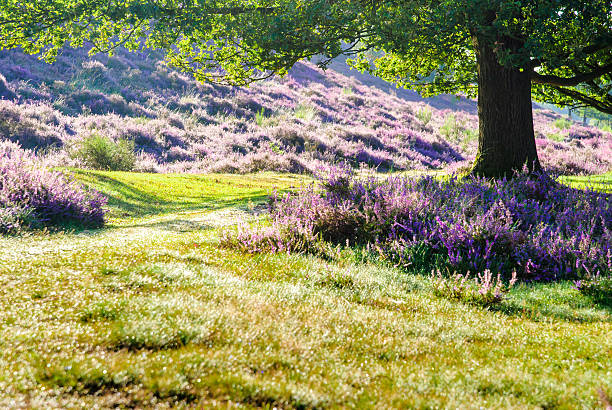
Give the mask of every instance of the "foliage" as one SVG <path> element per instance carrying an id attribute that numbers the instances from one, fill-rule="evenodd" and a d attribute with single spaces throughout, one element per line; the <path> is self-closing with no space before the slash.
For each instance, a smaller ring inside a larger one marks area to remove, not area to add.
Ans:
<path id="1" fill-rule="evenodd" d="M 417 117 L 422 123 L 425 127 L 431 120 L 432 116 L 432 112 L 430 109 L 426 108 L 421 108 L 417 111 L 416 115 Z"/>
<path id="2" fill-rule="evenodd" d="M 88 3 L 72 0 L 24 3 L 18 0 L 8 0 L 0 11 L 0 39 L 4 48 L 21 47 L 29 53 L 40 53 L 48 60 L 54 60 L 64 45 L 80 46 L 89 41 L 96 45 L 95 51 L 111 51 L 121 44 L 134 51 L 142 46 L 163 49 L 169 62 L 185 71 L 193 72 L 198 79 L 242 84 L 277 73 L 284 74 L 300 59 L 323 55 L 320 65 L 324 66 L 334 57 L 342 54 L 355 56 L 354 65 L 400 85 L 417 88 L 426 93 L 459 92 L 475 95 L 476 71 L 475 42 L 495 49 L 499 64 L 530 70 L 535 83 L 534 92 L 538 99 L 563 104 L 593 105 L 602 110 L 612 110 L 608 96 L 612 70 L 609 50 L 611 6 L 608 0 L 582 0 L 531 1 L 501 0 L 486 3 L 481 0 L 397 2 L 387 0 L 372 2 L 338 1 L 239 1 L 226 5 L 192 2 L 170 2 L 161 6 L 152 1 L 130 0 L 113 4 Z"/>
<path id="3" fill-rule="evenodd" d="M 109 138 L 97 134 L 93 134 L 86 137 L 80 142 L 78 147 L 72 152 L 72 156 L 82 162 L 86 167 L 100 170 L 121 171 L 129 171 L 133 169 L 136 159 L 134 152 L 134 142 L 124 139 L 122 139 L 116 142 Z"/>
<path id="4" fill-rule="evenodd" d="M 572 126 L 572 122 L 569 120 L 564 118 L 560 118 L 556 120 L 553 123 L 555 127 L 556 127 L 560 130 L 564 130 L 568 129 Z"/>
<path id="5" fill-rule="evenodd" d="M 444 124 L 440 128 L 439 132 L 447 141 L 451 141 L 456 144 L 460 144 L 466 146 L 478 136 L 477 132 L 473 132 L 466 127 L 466 120 L 460 120 L 453 114 L 448 114 L 444 120 Z"/>
<path id="6" fill-rule="evenodd" d="M 448 266 L 461 272 L 491 270 L 509 275 L 514 270 L 522 280 L 557 280 L 563 278 L 580 278 L 592 272 L 606 273 L 612 271 L 612 203 L 608 194 L 572 189 L 558 184 L 545 175 L 530 176 L 522 173 L 509 180 L 492 181 L 470 178 L 461 181 L 454 177 L 438 179 L 431 177 L 411 178 L 391 177 L 382 181 L 376 178 L 358 179 L 348 170 L 334 170 L 321 182 L 321 189 L 308 188 L 298 194 L 279 197 L 272 206 L 272 225 L 267 236 L 274 236 L 278 250 L 292 250 L 289 242 L 278 245 L 278 241 L 294 236 L 280 233 L 289 231 L 306 238 L 318 238 L 335 244 L 360 245 L 374 248 L 386 259 L 409 270 L 426 270 L 432 263 L 436 267 Z M 242 235 L 243 246 L 249 247 L 249 236 Z M 426 257 L 421 257 L 415 249 L 427 249 Z M 255 228 L 252 235 L 258 238 L 261 234 Z M 266 247 L 265 251 L 275 251 L 273 247 Z"/>
<path id="7" fill-rule="evenodd" d="M 612 277 L 598 274 L 576 282 L 575 284 L 577 289 L 582 293 L 592 298 L 596 301 L 605 305 L 612 306 Z"/>
<path id="8" fill-rule="evenodd" d="M 609 49 L 612 6 L 608 0 L 549 0 L 536 2 L 525 0 L 471 0 L 430 2 L 425 0 L 398 3 L 392 0 L 370 2 L 281 0 L 240 0 L 224 5 L 186 1 L 170 2 L 161 6 L 155 1 L 130 0 L 106 5 L 97 2 L 82 4 L 77 0 L 24 4 L 18 0 L 10 0 L 0 11 L 0 48 L 20 48 L 31 54 L 39 53 L 48 61 L 54 61 L 64 46 L 81 47 L 87 42 L 96 45 L 92 50 L 110 53 L 121 45 L 133 51 L 140 49 L 163 49 L 170 65 L 192 74 L 197 80 L 239 85 L 269 78 L 276 74 L 284 75 L 301 60 L 316 58 L 320 67 L 326 67 L 339 55 L 355 56 L 348 64 L 403 87 L 416 89 L 426 96 L 443 93 L 460 93 L 468 97 L 479 96 L 480 141 L 472 172 L 481 176 L 496 177 L 510 175 L 526 164 L 537 171 L 541 171 L 532 130 L 531 94 L 541 101 L 570 106 L 592 106 L 603 112 L 612 113 L 612 54 Z M 112 112 L 125 113 L 131 110 L 122 94 L 113 94 L 101 107 L 111 106 Z M 395 168 L 391 162 L 367 152 L 358 152 L 365 163 L 377 168 Z M 96 98 L 96 93 L 83 93 L 71 106 Z M 99 67 L 84 67 L 100 78 Z M 502 143 L 504 133 L 518 137 Z M 96 108 L 95 114 L 106 113 L 96 104 L 90 104 Z"/>
<path id="9" fill-rule="evenodd" d="M 551 133 L 546 135 L 546 137 L 550 140 L 558 143 L 563 141 L 565 137 L 562 135 L 558 133 Z"/>
<path id="10" fill-rule="evenodd" d="M 485 307 L 489 307 L 497 305 L 501 303 L 516 281 L 516 273 L 514 272 L 507 286 L 505 285 L 498 273 L 496 279 L 490 269 L 477 274 L 472 278 L 469 272 L 463 275 L 455 272 L 451 276 L 445 277 L 438 269 L 436 273 L 432 272 L 431 276 L 433 291 L 436 296 L 458 300 L 467 303 Z"/>
<path id="11" fill-rule="evenodd" d="M 104 211 L 105 199 L 95 191 L 84 189 L 74 182 L 70 181 L 60 173 L 48 171 L 35 161 L 34 157 L 21 149 L 18 145 L 8 142 L 0 142 L 0 233 L 16 233 L 22 230 L 43 227 L 63 227 L 98 228 L 104 225 Z"/>
<path id="12" fill-rule="evenodd" d="M 301 119 L 307 121 L 311 121 L 315 119 L 317 115 L 315 108 L 306 104 L 299 104 L 295 109 L 294 114 L 296 118 Z"/>
<path id="13" fill-rule="evenodd" d="M 262 127 L 263 126 L 264 126 L 266 118 L 267 118 L 265 115 L 265 110 L 263 106 L 260 111 L 255 114 L 255 120 L 258 126 Z"/>

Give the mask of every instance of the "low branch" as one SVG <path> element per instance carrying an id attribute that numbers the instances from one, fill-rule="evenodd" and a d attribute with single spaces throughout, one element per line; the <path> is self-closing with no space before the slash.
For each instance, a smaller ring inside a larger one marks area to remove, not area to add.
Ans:
<path id="1" fill-rule="evenodd" d="M 612 114 L 612 102 L 602 101 L 599 100 L 582 93 L 574 89 L 568 89 L 560 87 L 554 87 L 554 89 L 561 94 L 565 96 L 581 102 L 587 106 L 592 107 L 603 113 Z"/>
<path id="2" fill-rule="evenodd" d="M 558 87 L 572 87 L 580 84 L 600 77 L 606 74 L 612 73 L 612 63 L 598 67 L 589 73 L 582 73 L 573 77 L 561 77 L 554 75 L 542 75 L 532 70 L 531 76 L 532 82 L 538 84 L 546 84 Z"/>

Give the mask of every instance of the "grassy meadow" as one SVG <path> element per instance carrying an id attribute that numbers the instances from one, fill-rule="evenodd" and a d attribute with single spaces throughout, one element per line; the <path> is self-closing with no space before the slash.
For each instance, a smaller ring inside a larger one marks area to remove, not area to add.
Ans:
<path id="1" fill-rule="evenodd" d="M 363 262 L 349 249 L 341 250 L 333 261 L 300 254 L 247 254 L 219 247 L 218 232 L 226 227 L 265 218 L 262 208 L 273 189 L 288 191 L 312 182 L 306 177 L 281 174 L 221 175 L 149 174 L 70 170 L 77 180 L 97 189 L 110 198 L 107 228 L 63 233 L 36 233 L 15 237 L 0 237 L 0 393 L 0 407 L 56 408 L 214 408 L 602 408 L 599 390 L 612 394 L 612 305 L 596 303 L 576 290 L 571 282 L 521 284 L 512 288 L 506 301 L 492 310 L 435 297 L 428 277 L 377 264 Z M 568 178 L 567 182 L 609 190 L 612 174 L 599 178 Z"/>

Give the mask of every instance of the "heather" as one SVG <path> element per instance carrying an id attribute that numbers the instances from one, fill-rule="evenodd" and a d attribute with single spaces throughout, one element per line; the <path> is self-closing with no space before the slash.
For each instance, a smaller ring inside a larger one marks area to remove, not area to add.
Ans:
<path id="1" fill-rule="evenodd" d="M 71 153 L 73 147 L 83 145 L 93 133 L 119 144 L 126 140 L 134 144 L 135 170 L 149 172 L 203 172 L 248 173 L 268 170 L 295 173 L 313 173 L 321 166 L 348 163 L 354 168 L 367 167 L 380 171 L 445 169 L 462 170 L 471 162 L 476 152 L 478 123 L 474 101 L 447 96 L 425 99 L 411 91 L 391 88 L 383 82 L 347 69 L 341 61 L 335 61 L 325 73 L 306 61 L 298 63 L 287 76 L 258 83 L 248 88 L 203 84 L 166 66 L 156 52 L 128 53 L 120 48 L 114 56 L 97 55 L 88 57 L 85 49 L 66 49 L 55 64 L 49 65 L 15 51 L 0 51 L 0 72 L 5 78 L 0 89 L 0 138 L 16 141 L 59 166 L 100 167 Z M 592 126 L 583 126 L 550 111 L 536 108 L 534 117 L 538 148 L 543 164 L 549 171 L 565 174 L 598 174 L 612 170 L 612 135 Z"/>
<path id="2" fill-rule="evenodd" d="M 502 281 L 500 273 L 496 278 L 490 270 L 486 270 L 482 273 L 478 273 L 472 278 L 469 273 L 464 275 L 456 273 L 449 275 L 444 275 L 439 270 L 431 274 L 433 293 L 437 296 L 457 300 L 466 303 L 489 308 L 501 304 L 510 290 L 514 285 L 516 281 L 516 275 L 514 274 L 507 285 Z"/>
<path id="3" fill-rule="evenodd" d="M 597 303 L 607 306 L 612 306 L 612 276 L 595 275 L 583 280 L 575 281 L 575 287 L 582 293 L 590 297 Z"/>
<path id="4" fill-rule="evenodd" d="M 48 227 L 98 228 L 104 225 L 104 212 L 105 198 L 96 192 L 85 189 L 64 175 L 57 172 L 49 171 L 39 163 L 33 155 L 23 150 L 16 144 L 8 142 L 0 142 L 0 233 L 15 233 L 26 229 Z"/>
<path id="5" fill-rule="evenodd" d="M 521 280 L 534 281 L 587 277 L 600 274 L 607 275 L 612 271 L 612 199 L 609 194 L 588 190 L 573 189 L 558 183 L 545 174 L 534 175 L 520 174 L 511 179 L 495 180 L 450 177 L 436 178 L 430 176 L 420 177 L 358 178 L 347 168 L 333 170 L 323 178 L 318 187 L 309 187 L 296 194 L 282 195 L 274 199 L 271 209 L 271 225 L 260 229 L 240 228 L 237 233 L 227 232 L 221 239 L 226 246 L 236 247 L 248 252 L 277 252 L 284 251 L 325 253 L 326 243 L 359 246 L 409 271 L 426 271 L 441 267 L 457 270 L 461 273 L 491 271 L 509 276 L 514 271 Z"/>

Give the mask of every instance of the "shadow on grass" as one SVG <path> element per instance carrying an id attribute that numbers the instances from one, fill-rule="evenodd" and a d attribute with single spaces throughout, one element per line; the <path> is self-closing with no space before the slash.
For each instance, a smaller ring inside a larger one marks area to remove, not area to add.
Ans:
<path id="1" fill-rule="evenodd" d="M 270 195 L 261 193 L 261 189 L 250 191 L 228 186 L 228 192 L 207 195 L 203 193 L 194 197 L 194 192 L 185 186 L 183 196 L 180 190 L 164 196 L 164 190 L 157 194 L 140 189 L 110 176 L 79 170 L 71 170 L 75 174 L 87 178 L 86 184 L 102 192 L 108 199 L 108 206 L 111 210 L 110 217 L 138 217 L 159 215 L 172 212 L 201 210 L 205 211 L 216 210 L 232 207 L 245 206 L 250 203 L 257 203 L 265 201 Z M 156 181 L 151 181 L 151 185 L 155 186 Z"/>
<path id="2" fill-rule="evenodd" d="M 612 174 L 604 174 L 604 175 L 578 176 L 567 176 L 561 177 L 561 181 L 567 184 L 572 187 L 576 188 L 585 189 L 590 188 L 601 192 L 608 193 L 612 193 Z"/>
<path id="3" fill-rule="evenodd" d="M 574 322 L 612 322 L 612 304 L 608 301 L 595 300 L 582 294 L 574 288 L 572 282 L 523 284 L 513 290 L 503 304 L 492 309 L 511 316 L 518 316 L 537 321 L 560 320 Z"/>
<path id="4" fill-rule="evenodd" d="M 168 231 L 173 232 L 190 232 L 214 229 L 214 226 L 203 222 L 194 221 L 185 219 L 173 219 L 171 220 L 164 221 L 148 224 L 144 224 L 132 225 L 129 227 L 149 227 Z"/>

